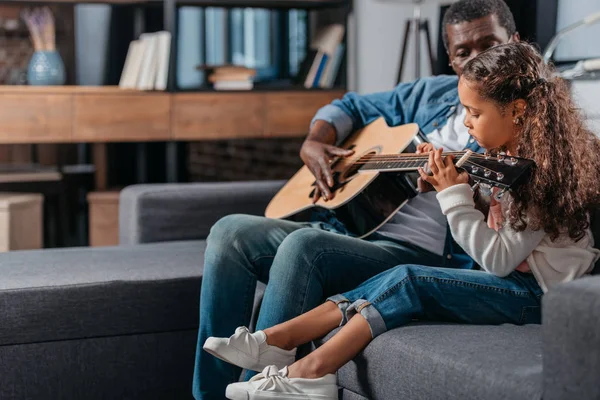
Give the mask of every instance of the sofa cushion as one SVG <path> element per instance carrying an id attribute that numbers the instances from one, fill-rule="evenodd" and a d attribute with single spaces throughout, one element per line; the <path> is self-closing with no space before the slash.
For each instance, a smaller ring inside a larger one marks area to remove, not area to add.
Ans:
<path id="1" fill-rule="evenodd" d="M 381 399 L 462 399 L 492 400 L 497 399 L 540 399 L 542 391 L 542 356 L 540 330 L 540 325 L 516 326 L 512 325 L 482 326 L 447 324 L 415 324 L 392 330 L 378 337 L 360 354 L 338 371 L 338 381 L 340 386 L 358 396 L 374 400 Z"/>
<path id="2" fill-rule="evenodd" d="M 196 329 L 198 322 L 198 305 L 205 243 L 201 241 L 192 241 L 106 248 L 81 248 L 0 253 L 0 345 L 105 336 L 112 335 Z"/>

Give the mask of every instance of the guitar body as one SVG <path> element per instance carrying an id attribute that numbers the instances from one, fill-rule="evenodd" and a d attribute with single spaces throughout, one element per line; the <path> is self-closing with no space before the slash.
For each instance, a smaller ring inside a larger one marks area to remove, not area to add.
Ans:
<path id="1" fill-rule="evenodd" d="M 391 218 L 417 192 L 414 183 L 414 173 L 411 177 L 407 173 L 391 172 L 366 171 L 357 172 L 361 165 L 351 162 L 370 155 L 397 154 L 405 151 L 414 152 L 419 141 L 418 136 L 419 128 L 417 124 L 409 124 L 390 128 L 382 117 L 364 128 L 356 132 L 345 142 L 343 147 L 352 149 L 356 152 L 351 158 L 335 161 L 332 165 L 335 183 L 333 189 L 334 199 L 327 201 L 321 198 L 313 205 L 312 198 L 315 188 L 315 178 L 305 165 L 301 168 L 272 199 L 265 212 L 266 217 L 287 219 L 297 221 L 309 221 L 314 219 L 315 212 L 329 210 L 328 214 L 344 225 L 346 230 L 359 237 L 368 236 Z"/>

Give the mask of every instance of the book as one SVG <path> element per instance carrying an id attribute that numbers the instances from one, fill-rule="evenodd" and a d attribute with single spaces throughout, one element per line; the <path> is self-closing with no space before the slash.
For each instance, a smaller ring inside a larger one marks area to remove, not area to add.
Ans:
<path id="1" fill-rule="evenodd" d="M 171 33 L 167 31 L 161 31 L 157 33 L 157 67 L 156 78 L 154 86 L 155 89 L 163 91 L 167 89 L 169 67 L 171 40 Z"/>
<path id="2" fill-rule="evenodd" d="M 328 65 L 333 63 L 338 46 L 342 43 L 345 32 L 345 27 L 341 24 L 331 24 L 319 31 L 312 42 L 305 58 L 301 64 L 298 73 L 294 79 L 296 83 L 302 83 L 306 88 L 317 87 L 323 87 L 325 80 L 329 74 L 326 72 L 332 68 Z"/>
<path id="3" fill-rule="evenodd" d="M 328 54 L 324 53 L 323 54 L 317 70 L 313 83 L 312 87 L 314 88 L 318 88 L 323 76 L 324 71 L 328 63 L 329 58 L 330 58 Z"/>
<path id="4" fill-rule="evenodd" d="M 153 90 L 156 79 L 157 65 L 157 48 L 158 42 L 156 33 L 145 33 L 140 35 L 140 40 L 147 43 L 146 44 L 143 55 L 141 68 L 136 85 L 136 88 L 140 90 Z"/>
<path id="5" fill-rule="evenodd" d="M 320 87 L 325 88 L 332 88 L 334 85 L 338 75 L 344 54 L 345 46 L 342 42 L 338 46 L 334 55 L 328 63 L 325 71 L 324 76 L 320 83 Z"/>
<path id="6" fill-rule="evenodd" d="M 318 51 L 318 52 L 313 61 L 309 72 L 304 82 L 304 86 L 305 88 L 309 88 L 313 87 L 317 73 L 324 55 L 323 51 Z"/>
<path id="7" fill-rule="evenodd" d="M 138 40 L 130 41 L 130 43 L 119 83 L 119 87 L 125 89 L 134 89 L 136 86 L 137 78 L 141 66 L 142 58 L 143 46 L 142 42 Z"/>
<path id="8" fill-rule="evenodd" d="M 208 78 L 209 82 L 213 83 L 217 81 L 232 81 L 253 80 L 254 75 L 243 72 L 238 73 L 215 73 L 211 74 Z"/>
<path id="9" fill-rule="evenodd" d="M 297 84 L 304 84 L 311 68 L 313 62 L 318 52 L 316 49 L 309 49 L 305 57 L 301 63 L 299 67 L 298 72 L 292 81 Z"/>
<path id="10" fill-rule="evenodd" d="M 159 32 L 142 34 L 138 40 L 131 41 L 128 50 L 119 83 L 120 88 L 128 89 L 149 90 L 166 90 L 168 80 L 171 40 L 171 34 L 165 30 Z"/>
<path id="11" fill-rule="evenodd" d="M 211 73 L 221 73 L 225 74 L 232 73 L 246 73 L 254 75 L 256 74 L 256 69 L 238 65 L 234 65 L 228 64 L 218 65 L 204 64 L 196 67 L 197 70 L 204 71 Z"/>
<path id="12" fill-rule="evenodd" d="M 333 55 L 336 51 L 337 47 L 343 40 L 345 32 L 345 27 L 341 24 L 332 24 L 327 26 L 318 32 L 311 44 L 311 47 L 319 50 L 329 55 Z"/>
<path id="13" fill-rule="evenodd" d="M 251 90 L 253 87 L 253 82 L 250 80 L 243 80 L 241 81 L 218 81 L 214 82 L 213 86 L 215 90 Z"/>

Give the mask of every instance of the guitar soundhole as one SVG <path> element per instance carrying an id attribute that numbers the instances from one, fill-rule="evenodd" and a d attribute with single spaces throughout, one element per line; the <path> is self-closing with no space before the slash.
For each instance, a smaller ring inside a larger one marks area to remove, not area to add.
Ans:
<path id="1" fill-rule="evenodd" d="M 351 180 L 357 175 L 359 170 L 361 169 L 365 162 L 370 160 L 373 156 L 377 155 L 377 151 L 372 151 L 367 153 L 360 157 L 360 159 L 355 162 L 342 172 L 338 171 L 333 171 L 334 185 L 331 189 L 333 193 L 334 192 L 342 188 L 347 182 Z M 309 194 L 308 198 L 313 198 L 317 189 L 316 186 L 316 181 L 311 184 L 312 188 L 313 187 Z"/>
<path id="2" fill-rule="evenodd" d="M 374 151 L 365 154 L 355 163 L 353 164 L 347 169 L 343 172 L 342 177 L 342 181 L 345 182 L 350 180 L 354 178 L 367 160 L 368 161 L 374 156 L 378 154 Z"/>

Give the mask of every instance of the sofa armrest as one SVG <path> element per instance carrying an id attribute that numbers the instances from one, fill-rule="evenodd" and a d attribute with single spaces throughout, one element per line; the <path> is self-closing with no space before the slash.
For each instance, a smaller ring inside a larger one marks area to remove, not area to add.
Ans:
<path id="1" fill-rule="evenodd" d="M 595 276 L 579 279 L 553 288 L 543 297 L 542 316 L 543 365 L 544 387 L 544 400 L 589 399 L 600 399 L 600 277 Z"/>
<path id="2" fill-rule="evenodd" d="M 198 240 L 206 238 L 212 225 L 223 216 L 236 213 L 263 215 L 267 204 L 285 182 L 281 181 L 253 181 L 249 182 L 230 182 L 208 183 L 135 185 L 127 187 L 121 192 L 119 210 L 119 235 L 121 244 L 133 244 L 180 240 Z"/>

